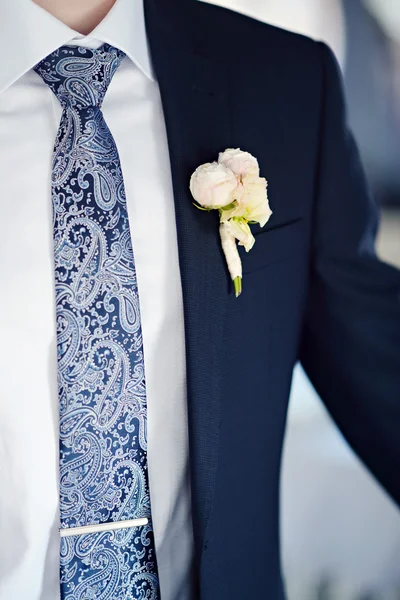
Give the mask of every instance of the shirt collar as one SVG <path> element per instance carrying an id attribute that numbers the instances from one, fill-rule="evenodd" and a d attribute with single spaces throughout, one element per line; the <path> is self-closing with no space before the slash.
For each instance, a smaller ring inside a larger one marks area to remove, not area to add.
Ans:
<path id="1" fill-rule="evenodd" d="M 127 55 L 150 80 L 155 80 L 147 39 L 145 24 L 143 0 L 117 0 L 112 9 L 100 24 L 87 36 L 83 36 L 54 17 L 30 0 L 9 0 L 0 2 L 0 37 L 3 48 L 7 48 L 7 57 L 2 59 L 0 66 L 0 93 L 12 84 L 41 60 L 59 47 L 71 43 L 94 47 L 98 46 L 105 42 L 117 47 Z"/>

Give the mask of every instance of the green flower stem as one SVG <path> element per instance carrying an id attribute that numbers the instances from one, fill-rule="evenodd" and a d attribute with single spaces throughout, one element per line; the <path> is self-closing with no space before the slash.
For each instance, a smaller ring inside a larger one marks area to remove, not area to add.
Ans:
<path id="1" fill-rule="evenodd" d="M 237 297 L 241 294 L 242 290 L 242 278 L 238 276 L 233 281 L 235 293 L 236 298 Z"/>

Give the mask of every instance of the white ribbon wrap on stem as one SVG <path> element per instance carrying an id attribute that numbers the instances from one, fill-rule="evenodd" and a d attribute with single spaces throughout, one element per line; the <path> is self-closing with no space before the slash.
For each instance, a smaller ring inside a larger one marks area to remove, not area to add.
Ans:
<path id="1" fill-rule="evenodd" d="M 242 278 L 242 265 L 237 246 L 236 238 L 231 234 L 229 230 L 229 226 L 225 223 L 221 223 L 219 228 L 221 240 L 222 248 L 225 255 L 229 272 L 231 276 L 232 281 L 236 279 L 237 277 Z"/>

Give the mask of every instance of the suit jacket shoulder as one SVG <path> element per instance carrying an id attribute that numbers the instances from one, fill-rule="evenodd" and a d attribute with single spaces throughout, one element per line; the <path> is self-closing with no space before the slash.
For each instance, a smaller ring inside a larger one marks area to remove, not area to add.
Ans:
<path id="1" fill-rule="evenodd" d="M 190 18 L 192 31 L 199 41 L 202 40 L 202 49 L 212 53 L 216 60 L 232 62 L 237 68 L 239 76 L 242 68 L 251 70 L 255 67 L 266 67 L 271 68 L 278 65 L 281 77 L 287 76 L 292 77 L 294 72 L 300 72 L 303 76 L 312 75 L 314 79 L 321 71 L 321 54 L 317 43 L 308 37 L 276 27 L 226 8 L 196 0 L 186 3 L 190 9 Z M 188 14 L 184 20 L 188 25 Z"/>

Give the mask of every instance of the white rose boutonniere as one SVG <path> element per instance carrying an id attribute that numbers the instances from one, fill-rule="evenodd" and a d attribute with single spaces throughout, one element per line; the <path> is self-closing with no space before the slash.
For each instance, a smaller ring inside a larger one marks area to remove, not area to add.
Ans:
<path id="1" fill-rule="evenodd" d="M 218 210 L 220 217 L 220 237 L 227 264 L 234 286 L 236 297 L 242 292 L 242 266 L 236 243 L 243 246 L 247 252 L 253 247 L 255 240 L 250 228 L 249 224 L 259 223 L 262 228 L 269 219 L 272 213 L 268 200 L 266 179 L 261 177 L 257 159 L 249 153 L 238 149 L 228 149 L 219 154 L 218 162 L 208 163 L 199 166 L 193 174 L 190 181 L 190 189 L 195 202 L 195 206 L 203 210 Z"/>

